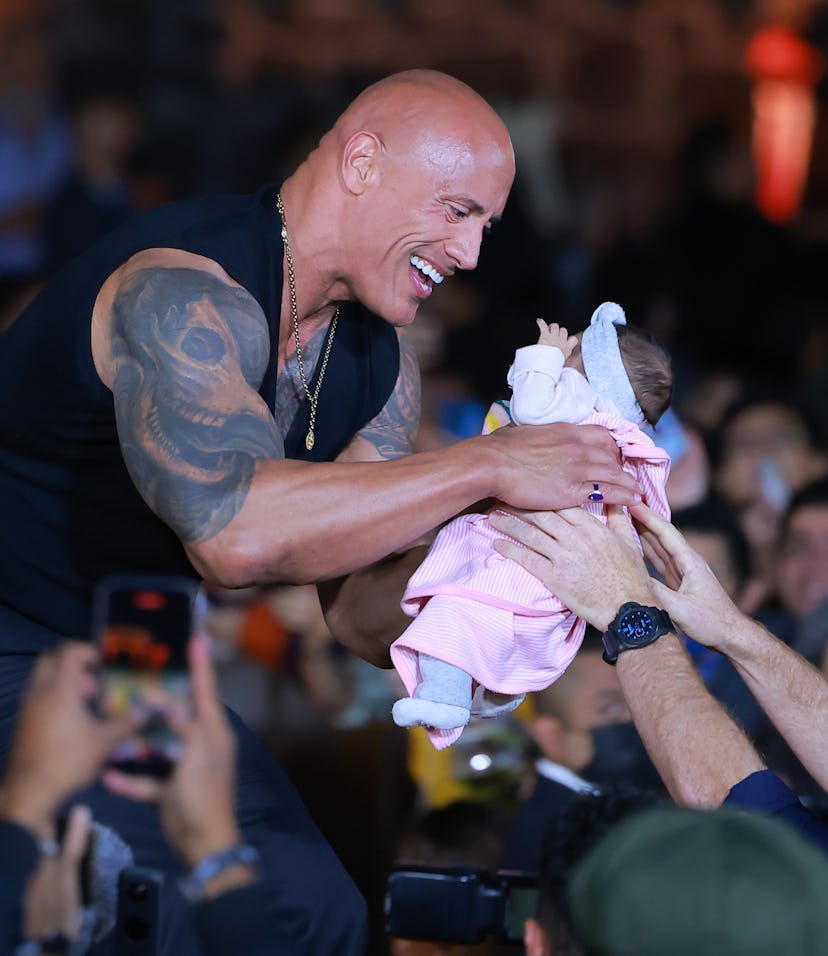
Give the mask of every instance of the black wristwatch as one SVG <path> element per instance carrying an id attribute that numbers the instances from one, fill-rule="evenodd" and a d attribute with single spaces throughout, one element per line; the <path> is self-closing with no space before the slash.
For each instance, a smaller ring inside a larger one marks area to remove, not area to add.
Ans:
<path id="1" fill-rule="evenodd" d="M 666 633 L 676 632 L 673 623 L 666 611 L 653 607 L 646 606 L 631 601 L 622 605 L 603 636 L 604 651 L 603 658 L 606 662 L 614 665 L 621 651 L 647 646 Z"/>

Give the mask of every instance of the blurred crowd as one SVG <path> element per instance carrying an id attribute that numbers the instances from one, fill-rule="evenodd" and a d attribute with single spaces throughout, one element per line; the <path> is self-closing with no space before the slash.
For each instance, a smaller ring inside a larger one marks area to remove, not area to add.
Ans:
<path id="1" fill-rule="evenodd" d="M 675 524 L 707 562 L 734 603 L 828 675 L 828 306 L 821 262 L 827 235 L 766 221 L 752 203 L 755 181 L 746 131 L 712 114 L 690 131 L 675 155 L 676 184 L 669 199 L 647 214 L 595 221 L 560 215 L 559 200 L 573 209 L 577 178 L 559 151 L 547 113 L 514 99 L 504 117 L 514 124 L 519 174 L 504 217 L 484 244 L 478 270 L 456 277 L 423 305 L 412 330 L 423 373 L 423 416 L 417 443 L 422 451 L 479 433 L 488 404 L 506 395 L 506 370 L 516 347 L 534 341 L 536 315 L 580 331 L 600 300 L 619 301 L 632 321 L 655 334 L 671 351 L 676 385 L 673 407 L 653 435 L 673 456 L 668 494 Z M 494 866 L 517 805 L 532 789 L 540 759 L 593 784 L 626 783 L 658 793 L 663 790 L 632 723 L 615 671 L 603 663 L 593 635 L 560 681 L 499 722 L 474 721 L 460 743 L 438 755 L 419 729 L 404 731 L 390 721 L 390 706 L 403 690 L 396 677 L 345 652 L 326 630 L 314 587 L 284 587 L 237 591 L 209 587 L 207 621 L 222 697 L 256 730 L 294 778 L 312 814 L 369 901 L 375 955 L 434 952 L 384 938 L 382 912 L 385 878 L 395 858 Z M 44 278 L 128 216 L 162 202 L 200 193 L 245 191 L 282 178 L 353 92 L 352 81 L 270 69 L 246 70 L 224 35 L 193 38 L 206 62 L 192 52 L 170 73 L 167 99 L 127 62 L 59 62 L 54 56 L 56 17 L 10 16 L 0 27 L 0 327 L 7 326 Z M 767 763 L 816 811 L 828 817 L 828 795 L 797 760 L 726 657 L 687 638 L 687 647 L 704 683 L 746 730 Z M 440 830 L 440 811 L 457 814 Z M 206 81 L 197 97 L 194 75 Z"/>

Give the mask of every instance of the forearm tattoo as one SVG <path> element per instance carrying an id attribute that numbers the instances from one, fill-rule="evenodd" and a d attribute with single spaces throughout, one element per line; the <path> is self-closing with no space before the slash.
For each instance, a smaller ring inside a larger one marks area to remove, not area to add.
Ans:
<path id="1" fill-rule="evenodd" d="M 269 335 L 266 320 L 258 304 L 245 289 L 228 285 L 201 269 L 143 269 L 127 277 L 113 303 L 111 334 L 115 368 L 113 391 L 119 437 L 126 465 L 135 484 L 150 507 L 188 544 L 208 540 L 222 530 L 243 507 L 258 460 L 284 456 L 283 441 L 267 408 L 257 392 L 269 360 Z"/>
<path id="2" fill-rule="evenodd" d="M 360 433 L 360 437 L 370 442 L 384 459 L 396 459 L 412 452 L 421 410 L 421 387 L 419 366 L 416 353 L 406 332 L 399 334 L 400 352 L 400 372 L 394 391 L 382 410 Z"/>

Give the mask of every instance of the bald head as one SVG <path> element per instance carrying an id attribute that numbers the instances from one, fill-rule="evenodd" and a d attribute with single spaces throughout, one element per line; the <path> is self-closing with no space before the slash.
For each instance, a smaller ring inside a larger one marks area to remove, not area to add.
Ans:
<path id="1" fill-rule="evenodd" d="M 504 123 L 488 103 L 468 85 L 447 74 L 432 70 L 410 70 L 391 75 L 371 85 L 360 94 L 341 115 L 334 128 L 339 138 L 345 140 L 362 129 L 376 133 L 387 147 L 431 139 L 436 134 L 472 139 L 477 146 L 488 139 L 513 161 L 512 145 Z"/>

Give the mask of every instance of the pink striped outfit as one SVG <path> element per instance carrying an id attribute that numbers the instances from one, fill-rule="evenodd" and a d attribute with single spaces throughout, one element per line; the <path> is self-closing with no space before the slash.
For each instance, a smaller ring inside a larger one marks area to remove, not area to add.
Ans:
<path id="1" fill-rule="evenodd" d="M 491 716 L 514 708 L 526 692 L 544 689 L 568 667 L 582 641 L 586 625 L 534 576 L 493 549 L 493 542 L 498 536 L 483 514 L 461 515 L 442 528 L 422 565 L 410 579 L 402 600 L 402 609 L 415 619 L 391 647 L 391 659 L 410 696 L 421 680 L 418 662 L 420 651 L 452 664 L 471 674 L 476 688 L 471 714 Z M 621 451 L 624 469 L 636 477 L 646 503 L 661 516 L 670 519 L 665 487 L 671 459 L 638 426 L 625 420 L 612 405 L 593 394 L 593 410 L 579 423 L 603 425 L 612 433 Z M 463 727 L 446 730 L 426 728 L 436 749 L 447 747 L 461 735 Z M 603 519 L 604 504 L 589 502 L 582 507 Z M 512 698 L 505 702 L 490 694 Z"/>

